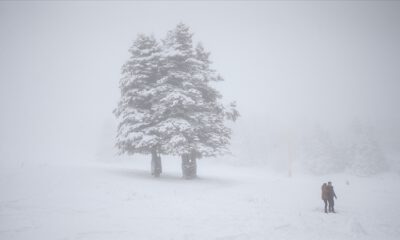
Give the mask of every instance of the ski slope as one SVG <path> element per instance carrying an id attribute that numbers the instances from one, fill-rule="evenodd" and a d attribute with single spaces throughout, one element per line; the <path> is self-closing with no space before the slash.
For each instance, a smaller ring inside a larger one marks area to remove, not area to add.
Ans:
<path id="1" fill-rule="evenodd" d="M 224 240 L 265 239 L 399 239 L 400 233 L 400 189 L 398 185 L 400 178 L 398 174 L 392 173 L 366 178 L 347 176 L 343 174 L 319 177 L 297 174 L 290 178 L 284 174 L 274 172 L 265 167 L 246 167 L 203 159 L 198 162 L 199 178 L 195 180 L 181 180 L 179 159 L 163 161 L 164 172 L 161 178 L 155 180 L 148 173 L 149 163 L 148 159 L 138 159 L 134 161 L 116 161 L 112 163 L 70 164 L 26 164 L 16 167 L 5 167 L 0 170 L 0 240 L 29 239 L 48 240 L 63 239 L 67 240 L 91 239 L 95 240 L 108 239 L 150 239 L 203 240 L 207 239 Z M 320 187 L 323 181 L 332 181 L 338 196 L 336 203 L 337 214 L 323 214 L 323 203 L 320 197 Z"/>

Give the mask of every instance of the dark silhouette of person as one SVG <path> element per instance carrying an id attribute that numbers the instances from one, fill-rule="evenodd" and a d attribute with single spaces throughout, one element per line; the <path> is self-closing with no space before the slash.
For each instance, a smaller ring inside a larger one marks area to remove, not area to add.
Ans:
<path id="1" fill-rule="evenodd" d="M 331 182 L 328 182 L 328 185 L 326 186 L 327 196 L 329 207 L 329 212 L 335 213 L 334 208 L 334 198 L 338 199 L 337 198 L 337 197 L 335 193 Z"/>
<path id="2" fill-rule="evenodd" d="M 327 187 L 327 183 L 323 183 L 323 185 L 321 187 L 321 197 L 324 202 L 324 209 L 325 213 L 328 213 L 327 209 L 328 203 L 328 196 Z"/>

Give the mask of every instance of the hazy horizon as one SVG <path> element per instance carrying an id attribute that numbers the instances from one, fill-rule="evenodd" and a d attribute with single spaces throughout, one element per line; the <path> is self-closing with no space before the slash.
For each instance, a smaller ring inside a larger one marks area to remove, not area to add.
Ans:
<path id="1" fill-rule="evenodd" d="M 160 39 L 180 22 L 187 24 L 194 33 L 194 39 L 203 43 L 206 50 L 210 51 L 214 67 L 226 80 L 217 84 L 226 101 L 236 100 L 241 117 L 234 126 L 234 141 L 249 142 L 275 141 L 271 131 L 276 135 L 302 131 L 308 126 L 319 125 L 333 132 L 345 132 L 347 126 L 357 119 L 373 127 L 385 151 L 397 153 L 400 148 L 400 114 L 397 106 L 400 101 L 400 26 L 400 3 L 391 1 L 386 2 L 360 1 L 349 2 L 339 1 L 283 2 L 265 1 L 246 2 L 236 1 L 205 2 L 201 1 L 179 2 L 93 2 L 2 2 L 0 6 L 1 53 L 0 58 L 0 106 L 2 110 L 0 122 L 0 154 L 4 162 L 17 160 L 46 159 L 58 156 L 63 161 L 93 159 L 101 143 L 110 139 L 102 139 L 104 128 L 113 127 L 115 120 L 112 111 L 116 106 L 119 95 L 118 85 L 121 66 L 129 57 L 128 50 L 138 33 L 153 34 Z"/>

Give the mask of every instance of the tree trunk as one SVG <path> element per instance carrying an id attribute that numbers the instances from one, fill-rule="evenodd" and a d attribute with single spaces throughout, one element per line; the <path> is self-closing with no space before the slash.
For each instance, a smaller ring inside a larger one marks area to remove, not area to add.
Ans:
<path id="1" fill-rule="evenodd" d="M 180 157 L 182 157 L 182 168 L 183 178 L 188 179 L 192 179 L 197 177 L 197 171 L 196 154 L 192 153 L 193 154 L 184 154 Z"/>
<path id="2" fill-rule="evenodd" d="M 158 153 L 154 150 L 153 150 L 151 154 L 152 154 L 151 165 L 151 175 L 153 175 L 155 177 L 159 177 L 162 172 L 161 156 L 156 154 Z"/>

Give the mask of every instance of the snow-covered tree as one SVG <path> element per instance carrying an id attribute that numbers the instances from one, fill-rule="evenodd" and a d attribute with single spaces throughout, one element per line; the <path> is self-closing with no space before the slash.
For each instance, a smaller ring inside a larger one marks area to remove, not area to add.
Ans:
<path id="1" fill-rule="evenodd" d="M 137 153 L 152 154 L 152 168 L 157 176 L 161 170 L 160 154 L 181 155 L 183 175 L 186 179 L 196 177 L 196 159 L 205 156 L 214 156 L 227 152 L 232 130 L 225 125 L 226 120 L 235 120 L 239 116 L 235 102 L 226 107 L 221 102 L 222 95 L 209 83 L 223 80 L 210 65 L 209 55 L 200 44 L 194 47 L 191 33 L 186 25 L 180 23 L 174 30 L 169 31 L 161 47 L 154 38 L 140 35 L 130 50 L 131 58 L 123 67 L 122 72 L 123 76 L 120 82 L 121 99 L 115 112 L 120 121 L 117 137 L 117 146 L 121 152 L 130 154 Z"/>
<path id="2" fill-rule="evenodd" d="M 374 136 L 372 129 L 364 125 L 359 121 L 355 121 L 352 126 L 352 136 L 351 138 L 352 142 L 350 145 L 349 154 L 348 171 L 361 176 L 367 176 L 375 174 L 383 171 L 387 169 L 388 165 L 385 157 L 376 138 Z"/>
<path id="3" fill-rule="evenodd" d="M 192 34 L 187 26 L 183 24 L 178 24 L 176 28 L 168 32 L 166 37 L 163 42 L 162 77 L 161 82 L 165 89 L 165 93 L 160 100 L 160 106 L 162 106 L 164 120 L 159 127 L 167 137 L 163 143 L 162 147 L 163 151 L 169 154 L 181 156 L 183 175 L 186 178 L 192 178 L 196 176 L 196 159 L 200 157 L 213 156 L 224 153 L 228 151 L 227 147 L 230 141 L 231 131 L 225 124 L 225 119 L 235 120 L 239 115 L 233 102 L 227 109 L 221 102 L 222 95 L 214 88 L 209 83 L 223 80 L 210 66 L 209 53 L 205 51 L 201 44 L 193 47 Z"/>
<path id="4" fill-rule="evenodd" d="M 306 169 L 312 173 L 317 174 L 326 174 L 338 172 L 343 171 L 345 166 L 345 159 L 338 148 L 333 141 L 329 133 L 323 129 L 319 126 L 316 126 L 312 132 L 312 134 L 307 140 L 305 146 L 305 157 L 304 161 Z"/>
<path id="5" fill-rule="evenodd" d="M 148 154 L 152 154 L 152 162 L 151 167 L 153 176 L 159 176 L 162 170 L 160 157 L 162 140 L 161 134 L 156 126 L 159 122 L 158 115 L 153 114 L 159 101 L 158 95 L 161 90 L 157 83 L 161 76 L 159 70 L 160 67 L 161 47 L 155 38 L 152 36 L 139 35 L 133 45 L 129 50 L 131 55 L 129 60 L 122 66 L 122 77 L 120 81 L 120 86 L 121 97 L 117 107 L 114 112 L 119 121 L 116 146 L 121 153 L 133 154 L 135 153 Z"/>

